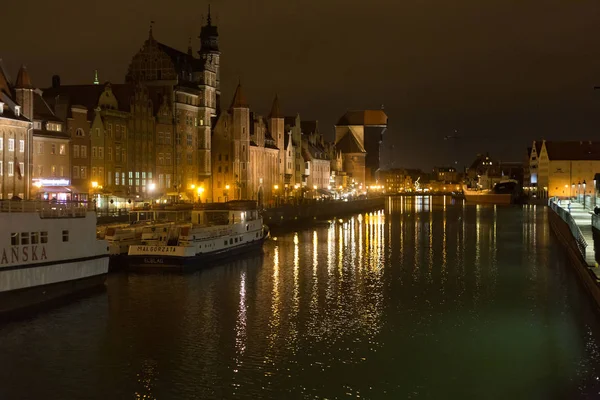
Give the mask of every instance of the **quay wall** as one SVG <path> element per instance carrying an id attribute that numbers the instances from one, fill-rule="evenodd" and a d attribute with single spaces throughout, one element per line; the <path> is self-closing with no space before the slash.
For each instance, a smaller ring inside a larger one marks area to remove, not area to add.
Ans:
<path id="1" fill-rule="evenodd" d="M 302 225 L 346 215 L 383 209 L 385 204 L 385 197 L 372 198 L 345 202 L 339 201 L 327 201 L 310 204 L 290 205 L 267 209 L 263 214 L 264 222 L 272 229 L 280 230 L 284 228 L 293 228 Z"/>
<path id="2" fill-rule="evenodd" d="M 571 231 L 569 226 L 555 211 L 548 207 L 548 219 L 552 230 L 565 248 L 571 261 L 570 265 L 572 266 L 581 284 L 590 295 L 596 307 L 596 311 L 600 312 L 600 285 L 598 285 L 583 256 L 579 248 L 576 240 Z"/>

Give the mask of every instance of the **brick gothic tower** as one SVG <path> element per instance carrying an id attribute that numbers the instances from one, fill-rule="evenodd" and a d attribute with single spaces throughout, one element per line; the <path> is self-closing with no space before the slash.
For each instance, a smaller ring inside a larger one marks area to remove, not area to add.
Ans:
<path id="1" fill-rule="evenodd" d="M 235 199 L 248 199 L 252 197 L 248 192 L 250 180 L 249 165 L 249 149 L 250 143 L 249 139 L 250 121 L 250 114 L 248 104 L 242 90 L 241 84 L 238 84 L 230 109 L 232 116 L 232 134 L 233 174 L 235 194 Z"/>
<path id="2" fill-rule="evenodd" d="M 269 126 L 271 134 L 279 151 L 277 173 L 277 182 L 282 186 L 284 182 L 285 170 L 285 140 L 284 117 L 280 109 L 278 96 L 275 96 L 269 116 Z"/>

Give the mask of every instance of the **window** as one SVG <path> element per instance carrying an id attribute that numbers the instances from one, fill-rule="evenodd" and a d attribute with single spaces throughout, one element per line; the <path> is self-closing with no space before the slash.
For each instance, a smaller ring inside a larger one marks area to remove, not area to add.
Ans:
<path id="1" fill-rule="evenodd" d="M 165 187 L 164 184 L 165 186 L 164 174 L 159 174 L 159 178 L 158 179 L 159 185 L 158 185 L 161 189 Z"/>
<path id="2" fill-rule="evenodd" d="M 100 129 L 98 128 L 96 128 L 96 136 L 99 137 L 100 137 Z"/>
<path id="3" fill-rule="evenodd" d="M 115 172 L 115 185 L 120 185 L 120 174 L 119 172 Z"/>
<path id="4" fill-rule="evenodd" d="M 8 151 L 14 151 L 14 139 L 10 138 L 8 140 Z"/>
<path id="5" fill-rule="evenodd" d="M 39 177 L 43 177 L 44 170 L 43 165 L 38 165 L 38 175 Z"/>
<path id="6" fill-rule="evenodd" d="M 104 147 L 98 147 L 98 158 L 100 159 L 104 159 Z"/>
<path id="7" fill-rule="evenodd" d="M 23 232 L 19 235 L 21 235 L 21 245 L 29 245 L 29 241 L 30 237 L 29 236 L 29 232 Z"/>
<path id="8" fill-rule="evenodd" d="M 37 232 L 32 232 L 31 235 L 30 240 L 31 238 L 31 244 L 34 245 L 39 243 L 39 233 Z"/>
<path id="9" fill-rule="evenodd" d="M 116 146 L 115 151 L 115 160 L 118 162 L 122 161 L 121 160 L 121 148 L 120 146 Z"/>
<path id="10" fill-rule="evenodd" d="M 91 170 L 91 177 L 93 178 L 97 176 L 97 169 L 96 167 L 92 167 Z"/>
<path id="11" fill-rule="evenodd" d="M 59 148 L 59 154 L 61 155 L 65 155 L 66 153 L 66 146 L 63 144 L 61 144 Z"/>
<path id="12" fill-rule="evenodd" d="M 73 166 L 73 177 L 74 179 L 78 179 L 79 177 L 79 167 L 77 166 Z"/>
<path id="13" fill-rule="evenodd" d="M 165 144 L 166 144 L 170 145 L 171 143 L 171 132 L 165 132 Z"/>
<path id="14" fill-rule="evenodd" d="M 158 165 L 164 165 L 164 155 L 163 153 L 159 153 L 158 158 Z"/>
<path id="15" fill-rule="evenodd" d="M 12 233 L 11 236 L 11 245 L 14 246 L 18 246 L 20 242 L 19 237 L 20 239 L 20 237 L 19 233 Z"/>
<path id="16" fill-rule="evenodd" d="M 79 145 L 74 145 L 73 148 L 73 155 L 72 153 L 73 158 L 79 158 Z"/>
<path id="17" fill-rule="evenodd" d="M 81 169 L 81 176 L 80 174 L 81 179 L 86 179 L 87 175 L 87 168 L 86 166 L 82 166 Z"/>
<path id="18" fill-rule="evenodd" d="M 85 136 L 84 130 L 80 128 L 79 127 L 76 131 L 76 136 L 81 137 Z M 98 133 L 98 131 L 100 130 L 96 129 Z"/>
<path id="19" fill-rule="evenodd" d="M 80 148 L 80 154 L 81 158 L 87 158 L 87 146 L 85 145 L 81 145 Z"/>
<path id="20" fill-rule="evenodd" d="M 133 181 L 132 177 L 133 175 L 131 171 L 129 171 L 128 174 L 129 182 L 129 186 L 133 186 Z"/>
<path id="21" fill-rule="evenodd" d="M 187 155 L 187 163 L 188 165 L 192 165 L 193 163 L 192 155 L 193 154 L 189 153 Z"/>
<path id="22" fill-rule="evenodd" d="M 163 132 L 158 132 L 157 137 L 157 144 L 163 144 L 164 140 L 164 136 Z"/>
<path id="23" fill-rule="evenodd" d="M 191 134 L 187 134 L 187 144 L 188 146 L 192 146 L 192 136 Z"/>
<path id="24" fill-rule="evenodd" d="M 67 242 L 69 239 L 69 231 L 67 230 L 63 230 L 62 233 L 62 240 L 63 242 Z"/>
<path id="25" fill-rule="evenodd" d="M 178 132 L 176 134 L 176 143 L 177 145 L 181 145 L 181 134 L 182 133 Z"/>
<path id="26" fill-rule="evenodd" d="M 122 134 L 125 136 L 127 131 L 126 128 L 125 124 L 124 126 L 123 124 L 121 127 Z"/>
<path id="27" fill-rule="evenodd" d="M 8 163 L 8 176 L 13 176 L 14 174 L 14 162 L 10 161 Z"/>
<path id="28" fill-rule="evenodd" d="M 222 160 L 221 155 L 222 154 L 218 154 L 218 161 L 221 161 Z"/>
<path id="29" fill-rule="evenodd" d="M 19 162 L 19 175 L 22 175 L 23 174 L 25 170 L 24 169 L 24 162 Z"/>
<path id="30" fill-rule="evenodd" d="M 44 232 L 40 232 L 40 243 L 43 244 L 48 243 L 48 234 L 45 230 Z"/>
<path id="31" fill-rule="evenodd" d="M 51 150 L 50 154 L 53 155 L 57 154 L 56 153 L 56 144 L 52 143 L 54 144 L 51 144 Z"/>
<path id="32" fill-rule="evenodd" d="M 92 157 L 93 159 L 97 158 L 97 148 L 96 146 L 92 146 Z"/>
<path id="33" fill-rule="evenodd" d="M 19 139 L 19 152 L 24 153 L 25 151 L 25 141 L 21 139 L 20 141 Z"/>
<path id="34" fill-rule="evenodd" d="M 4 150 L 3 149 L 3 138 L 0 137 L 0 151 Z"/>
<path id="35" fill-rule="evenodd" d="M 135 172 L 135 185 L 138 186 L 140 185 L 139 174 L 139 172 Z"/>
<path id="36" fill-rule="evenodd" d="M 229 244 L 232 245 L 233 243 L 233 239 L 230 238 L 229 240 Z"/>
<path id="37" fill-rule="evenodd" d="M 225 247 L 228 243 L 227 240 L 225 240 L 224 243 Z"/>
<path id="38" fill-rule="evenodd" d="M 225 171 L 223 172 L 228 173 L 229 171 L 229 170 L 228 166 L 225 166 Z"/>
<path id="39" fill-rule="evenodd" d="M 123 149 L 121 155 L 121 160 L 124 164 L 127 160 L 126 153 L 125 149 Z"/>
<path id="40" fill-rule="evenodd" d="M 229 157 L 228 154 L 225 154 L 225 161 L 228 161 Z"/>
<path id="41" fill-rule="evenodd" d="M 113 158 L 112 147 L 108 147 L 108 161 L 112 161 Z"/>
<path id="42" fill-rule="evenodd" d="M 165 156 L 165 165 L 170 166 L 171 164 L 171 153 L 166 153 Z"/>
<path id="43" fill-rule="evenodd" d="M 57 166 L 53 165 L 51 167 L 51 173 L 52 177 L 55 177 L 56 175 L 56 167 Z"/>
<path id="44" fill-rule="evenodd" d="M 112 137 L 112 123 L 110 123 L 108 124 L 107 135 L 108 137 Z"/>
<path id="45" fill-rule="evenodd" d="M 142 172 L 142 186 L 146 186 L 146 173 L 144 172 Z"/>
<path id="46" fill-rule="evenodd" d="M 197 127 L 198 125 L 198 118 L 196 117 L 194 117 L 194 126 Z"/>

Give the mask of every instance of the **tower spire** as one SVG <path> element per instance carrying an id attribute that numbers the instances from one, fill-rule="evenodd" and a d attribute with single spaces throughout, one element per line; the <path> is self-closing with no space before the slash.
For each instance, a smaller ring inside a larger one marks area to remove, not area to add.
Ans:
<path id="1" fill-rule="evenodd" d="M 209 2 L 208 7 L 208 11 L 207 22 L 207 26 L 211 26 L 211 7 Z"/>
<path id="2" fill-rule="evenodd" d="M 153 19 L 152 21 L 150 21 L 149 35 L 149 39 L 152 40 L 153 40 L 153 26 L 155 22 Z"/>
<path id="3" fill-rule="evenodd" d="M 98 72 L 96 69 L 94 75 L 95 75 L 93 84 L 95 85 L 99 85 Z"/>
<path id="4" fill-rule="evenodd" d="M 193 38 L 189 37 L 188 44 L 188 55 L 191 56 L 192 56 L 192 39 Z"/>

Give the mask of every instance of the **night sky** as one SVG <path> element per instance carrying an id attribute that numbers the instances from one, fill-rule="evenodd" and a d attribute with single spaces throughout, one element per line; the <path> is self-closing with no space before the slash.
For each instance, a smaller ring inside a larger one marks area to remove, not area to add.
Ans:
<path id="1" fill-rule="evenodd" d="M 600 92 L 592 89 L 600 83 L 600 0 L 310 0 L 298 1 L 266 0 L 213 0 L 213 21 L 219 25 L 221 52 L 223 104 L 228 105 L 240 78 L 253 111 L 267 114 L 276 91 L 286 114 L 300 113 L 303 119 L 318 119 L 322 131 L 333 137 L 333 124 L 347 109 L 384 108 L 390 119 L 384 145 L 383 162 L 388 166 L 429 168 L 459 160 L 459 166 L 471 161 L 477 152 L 486 152 L 503 160 L 522 160 L 532 139 L 600 140 Z M 50 87 L 52 74 L 59 74 L 63 84 L 92 83 L 94 69 L 99 69 L 100 81 L 123 82 L 129 62 L 148 35 L 149 21 L 155 20 L 154 38 L 185 52 L 191 35 L 194 51 L 198 51 L 201 20 L 209 3 L 195 0 L 157 1 L 148 0 L 56 1 L 28 0 L 2 2 L 2 43 L 0 55 L 13 80 L 21 63 L 27 64 L 35 86 Z M 459 139 L 443 140 L 457 130 Z"/>

